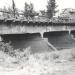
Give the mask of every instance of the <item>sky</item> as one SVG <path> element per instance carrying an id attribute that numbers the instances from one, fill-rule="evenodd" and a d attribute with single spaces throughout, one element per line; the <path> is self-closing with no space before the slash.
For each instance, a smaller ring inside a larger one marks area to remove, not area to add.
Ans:
<path id="1" fill-rule="evenodd" d="M 24 3 L 26 2 L 30 3 L 30 2 L 34 4 L 34 9 L 37 11 L 41 10 L 46 9 L 47 3 L 48 0 L 14 0 L 17 8 L 23 10 L 24 8 Z M 75 8 L 75 0 L 56 0 L 56 2 L 58 6 L 57 10 L 58 8 L 59 10 L 60 11 L 65 8 Z M 3 6 L 7 7 L 11 6 L 12 2 L 12 0 L 0 0 L 0 8 L 4 7 Z"/>

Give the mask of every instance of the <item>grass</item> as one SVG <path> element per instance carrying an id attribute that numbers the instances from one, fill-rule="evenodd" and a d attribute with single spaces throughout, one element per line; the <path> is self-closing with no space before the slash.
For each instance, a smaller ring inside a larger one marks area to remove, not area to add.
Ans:
<path id="1" fill-rule="evenodd" d="M 30 56 L 32 56 L 37 60 L 46 60 L 44 61 L 52 60 L 56 60 L 60 59 L 69 60 L 75 59 L 75 50 L 73 49 L 66 49 L 58 51 L 48 52 L 43 52 L 45 53 L 41 52 L 43 53 L 37 53 L 33 54 L 31 51 L 31 48 L 29 47 L 25 49 L 20 49 L 14 50 L 13 47 L 12 47 L 10 42 L 8 43 L 0 42 L 0 51 L 1 51 L 10 56 L 10 57 L 14 57 L 19 60 L 23 59 L 24 58 L 29 59 Z"/>
<path id="2" fill-rule="evenodd" d="M 68 49 L 57 51 L 49 52 L 45 52 L 32 54 L 31 49 L 30 47 L 29 47 L 25 49 L 20 49 L 14 50 L 10 44 L 11 43 L 5 43 L 1 42 L 0 47 L 0 66 L 1 64 L 0 68 L 0 75 L 2 75 L 3 72 L 3 74 L 4 75 L 14 75 L 12 74 L 17 75 L 74 75 L 75 71 L 75 53 L 74 49 Z M 4 67 L 3 71 L 1 69 L 2 69 L 1 66 Z"/>

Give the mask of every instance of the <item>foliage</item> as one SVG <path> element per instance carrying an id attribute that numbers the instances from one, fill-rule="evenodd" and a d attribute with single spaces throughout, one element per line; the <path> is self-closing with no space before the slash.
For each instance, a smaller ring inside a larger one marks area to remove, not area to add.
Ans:
<path id="1" fill-rule="evenodd" d="M 17 11 L 16 6 L 14 0 L 12 0 L 12 9 L 13 15 L 15 18 L 15 14 Z"/>
<path id="2" fill-rule="evenodd" d="M 9 54 L 9 55 L 13 53 L 13 49 L 11 45 L 10 46 L 10 42 L 8 43 L 0 42 L 0 50 L 7 54 Z"/>
<path id="3" fill-rule="evenodd" d="M 45 16 L 46 12 L 45 10 L 40 10 L 41 14 Z"/>
<path id="4" fill-rule="evenodd" d="M 74 59 L 75 59 L 75 50 L 72 50 L 71 53 L 72 57 L 71 60 Z"/>
<path id="5" fill-rule="evenodd" d="M 70 18 L 70 12 L 69 14 L 70 10 L 68 9 L 63 9 L 63 10 L 58 17 L 59 21 L 64 22 L 68 22 Z"/>
<path id="6" fill-rule="evenodd" d="M 28 58 L 29 54 L 30 56 L 31 50 L 30 52 L 30 47 L 29 47 L 25 49 L 18 49 L 14 50 L 13 47 L 12 47 L 10 42 L 8 43 L 0 42 L 0 51 L 2 51 L 7 54 L 13 57 L 15 57 L 19 59 L 23 58 L 24 57 Z"/>
<path id="7" fill-rule="evenodd" d="M 36 13 L 34 10 L 34 7 L 32 3 L 29 4 L 25 2 L 24 12 L 24 16 L 28 19 L 29 17 L 33 19 Z"/>
<path id="8" fill-rule="evenodd" d="M 30 54 L 31 56 L 31 52 L 30 49 L 32 48 L 29 47 L 25 49 L 18 49 L 14 51 L 15 53 L 15 57 L 19 60 L 23 59 L 21 58 L 26 58 L 27 61 L 29 57 Z"/>
<path id="9" fill-rule="evenodd" d="M 10 7 L 6 8 L 5 5 L 3 9 L 1 9 L 3 13 L 2 16 L 7 17 L 5 18 L 15 17 L 19 16 L 18 9 L 16 7 L 14 0 L 12 0 L 12 7 Z"/>
<path id="10" fill-rule="evenodd" d="M 4 5 L 4 8 L 0 10 L 2 10 L 3 11 L 2 16 L 5 17 L 7 16 L 7 9 Z"/>
<path id="11" fill-rule="evenodd" d="M 48 1 L 47 10 L 47 17 L 50 19 L 54 16 L 57 11 L 55 10 L 57 6 L 55 0 L 50 0 Z"/>

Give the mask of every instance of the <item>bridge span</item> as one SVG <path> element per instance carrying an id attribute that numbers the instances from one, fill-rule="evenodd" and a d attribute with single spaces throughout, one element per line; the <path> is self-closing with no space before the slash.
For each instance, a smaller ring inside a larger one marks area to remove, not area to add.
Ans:
<path id="1" fill-rule="evenodd" d="M 27 22 L 27 20 L 13 19 L 3 19 L 5 18 L 2 19 L 1 17 L 0 22 L 0 35 L 9 34 L 20 34 L 33 33 L 40 33 L 49 32 L 62 31 L 69 31 L 69 32 L 73 30 L 75 30 L 75 23 L 63 22 L 65 23 L 57 22 L 43 21 L 34 21 L 28 20 Z"/>

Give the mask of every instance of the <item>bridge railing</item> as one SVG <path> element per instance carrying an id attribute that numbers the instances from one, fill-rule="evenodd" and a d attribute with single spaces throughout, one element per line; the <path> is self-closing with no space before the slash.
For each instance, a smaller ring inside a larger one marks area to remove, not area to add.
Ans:
<path id="1" fill-rule="evenodd" d="M 47 22 L 60 23 L 75 23 L 75 19 L 70 19 L 66 21 L 67 20 L 61 20 L 59 19 L 55 20 L 57 19 L 53 20 L 49 20 L 48 18 L 42 18 L 41 16 L 41 18 L 37 16 L 38 17 L 34 17 L 32 20 L 32 18 L 28 18 L 28 19 L 25 17 L 12 17 L 0 16 L 0 22 L 1 20 L 5 21 L 9 20 L 16 21 L 21 21 L 34 22 Z"/>

